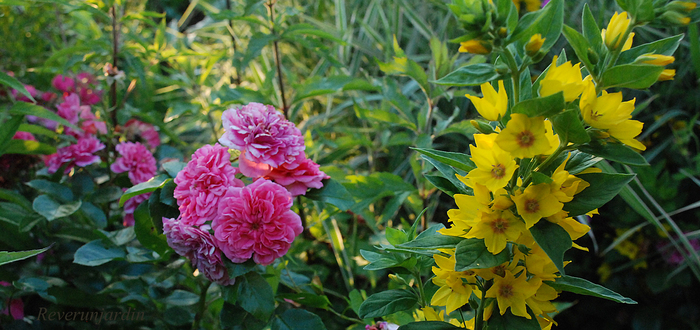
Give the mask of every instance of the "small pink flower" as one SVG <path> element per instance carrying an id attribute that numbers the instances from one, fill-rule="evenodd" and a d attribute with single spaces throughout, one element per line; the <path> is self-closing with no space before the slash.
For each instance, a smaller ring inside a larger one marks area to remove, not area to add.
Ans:
<path id="1" fill-rule="evenodd" d="M 124 126 L 124 130 L 127 139 L 132 141 L 143 142 L 150 150 L 154 151 L 160 144 L 160 138 L 158 133 L 153 125 L 146 123 L 140 121 L 135 119 L 130 119 Z"/>
<path id="2" fill-rule="evenodd" d="M 286 164 L 272 170 L 266 177 L 287 188 L 292 196 L 305 195 L 308 188 L 314 188 L 319 189 L 323 187 L 322 179 L 331 178 L 323 172 L 319 170 L 320 166 L 311 160 L 306 158 L 304 154 L 301 154 L 294 163 Z"/>
<path id="3" fill-rule="evenodd" d="M 75 85 L 75 81 L 71 78 L 66 76 L 61 75 L 57 75 L 52 81 L 52 86 L 56 89 L 62 92 L 72 92 Z"/>
<path id="4" fill-rule="evenodd" d="M 262 163 L 278 168 L 281 164 L 293 162 L 299 154 L 303 152 L 305 148 L 304 141 L 300 131 L 271 106 L 258 103 L 251 103 L 240 108 L 232 108 L 225 111 L 222 115 L 222 119 L 225 132 L 219 140 L 220 143 L 234 149 L 245 151 L 245 158 L 255 163 Z"/>
<path id="5" fill-rule="evenodd" d="M 12 88 L 11 92 L 12 96 L 18 101 L 27 102 L 31 103 L 32 102 L 28 97 L 23 94 L 19 93 L 20 92 Z M 29 93 L 32 97 L 36 99 L 40 92 L 33 86 L 31 85 L 24 85 L 25 88 Z"/>
<path id="6" fill-rule="evenodd" d="M 292 196 L 284 187 L 264 179 L 259 179 L 249 185 L 241 188 L 229 188 L 228 192 L 219 205 L 219 215 L 212 223 L 216 240 L 221 249 L 230 260 L 236 263 L 244 262 L 252 256 L 254 261 L 259 264 L 268 265 L 278 258 L 286 254 L 294 239 L 303 230 L 299 216 L 290 209 L 292 205 Z"/>
<path id="7" fill-rule="evenodd" d="M 100 102 L 100 100 L 103 90 L 96 90 L 97 80 L 92 74 L 86 73 L 81 73 L 76 76 L 76 90 L 80 97 L 81 103 L 88 105 L 93 105 Z"/>
<path id="8" fill-rule="evenodd" d="M 124 210 L 123 227 L 129 227 L 135 225 L 134 213 L 137 207 L 143 202 L 149 199 L 152 193 L 148 193 L 146 194 L 136 195 L 129 199 L 124 203 Z M 125 191 L 128 189 L 122 189 Z"/>
<path id="9" fill-rule="evenodd" d="M 58 111 L 57 110 L 58 115 L 65 119 L 72 124 L 78 124 L 81 112 L 83 111 L 83 107 L 86 107 L 90 112 L 90 106 L 81 106 L 80 97 L 76 93 L 72 93 L 64 97 L 64 102 L 57 105 Z"/>
<path id="10" fill-rule="evenodd" d="M 36 141 L 38 140 L 31 134 L 32 133 L 21 131 L 17 131 L 13 137 L 13 139 L 29 140 Z"/>
<path id="11" fill-rule="evenodd" d="M 155 158 L 147 148 L 138 142 L 123 142 L 116 146 L 115 149 L 120 155 L 111 166 L 110 169 L 115 173 L 119 173 L 128 172 L 128 176 L 133 185 L 148 181 L 155 175 L 157 170 Z"/>
<path id="12" fill-rule="evenodd" d="M 229 278 L 227 271 L 221 259 L 221 251 L 216 246 L 212 235 L 208 232 L 209 226 L 203 226 L 200 228 L 186 224 L 184 222 L 174 219 L 163 218 L 163 231 L 166 236 L 168 244 L 180 255 L 188 258 L 196 268 L 200 270 L 209 280 L 216 282 L 222 285 L 231 285 L 235 283 L 235 278 Z"/>
<path id="13" fill-rule="evenodd" d="M 43 92 L 41 96 L 41 100 L 45 102 L 50 102 L 56 98 L 58 96 L 54 93 L 50 92 Z"/>
<path id="14" fill-rule="evenodd" d="M 58 149 L 56 154 L 48 156 L 45 160 L 49 173 L 55 173 L 59 168 L 65 164 L 68 164 L 64 173 L 67 174 L 75 166 L 83 167 L 100 162 L 100 157 L 93 154 L 96 152 L 105 148 L 105 145 L 100 142 L 97 138 L 90 136 L 89 137 L 79 138 L 76 144 L 71 145 Z"/>
<path id="15" fill-rule="evenodd" d="M 174 181 L 177 185 L 174 191 L 174 196 L 177 200 L 181 214 L 181 221 L 190 225 L 199 226 L 214 219 L 217 214 L 217 208 L 229 187 L 243 187 L 244 183 L 235 177 L 237 170 L 231 164 L 227 146 L 215 145 L 206 145 L 196 151 L 184 169 L 178 173 Z"/>

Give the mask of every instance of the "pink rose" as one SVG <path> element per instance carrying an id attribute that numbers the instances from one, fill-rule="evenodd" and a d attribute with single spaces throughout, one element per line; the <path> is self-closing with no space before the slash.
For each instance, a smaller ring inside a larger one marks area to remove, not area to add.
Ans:
<path id="1" fill-rule="evenodd" d="M 120 155 L 111 166 L 110 169 L 115 173 L 119 173 L 128 172 L 128 176 L 133 185 L 148 181 L 155 175 L 157 170 L 155 158 L 147 148 L 138 142 L 123 142 L 116 146 L 115 149 Z"/>
<path id="2" fill-rule="evenodd" d="M 105 148 L 105 145 L 100 142 L 97 138 L 90 136 L 89 137 L 79 138 L 76 144 L 61 148 L 58 149 L 56 154 L 51 155 L 45 158 L 49 173 L 55 173 L 59 168 L 65 164 L 68 164 L 65 170 L 65 174 L 69 173 L 71 169 L 75 166 L 83 167 L 100 162 L 100 157 L 94 154 L 96 152 Z"/>
<path id="3" fill-rule="evenodd" d="M 292 195 L 283 187 L 266 179 L 259 179 L 250 185 L 240 188 L 229 188 L 228 192 L 219 205 L 219 215 L 212 223 L 215 237 L 219 247 L 230 260 L 237 263 L 244 262 L 252 256 L 254 261 L 259 264 L 268 265 L 278 258 L 286 254 L 294 239 L 303 230 L 299 216 L 290 209 L 292 205 Z"/>
<path id="4" fill-rule="evenodd" d="M 178 173 L 174 181 L 177 185 L 174 191 L 174 196 L 177 200 L 181 214 L 181 221 L 191 225 L 198 226 L 214 219 L 217 214 L 217 208 L 229 187 L 241 187 L 245 184 L 235 177 L 237 170 L 231 164 L 227 146 L 215 145 L 206 145 L 196 151 L 184 169 Z"/>
<path id="5" fill-rule="evenodd" d="M 62 92 L 72 92 L 75 85 L 75 81 L 71 78 L 66 76 L 61 75 L 57 75 L 52 81 L 52 86 L 56 89 Z"/>
<path id="6" fill-rule="evenodd" d="M 163 218 L 163 231 L 166 236 L 168 244 L 180 255 L 188 258 L 196 268 L 200 270 L 209 280 L 216 282 L 222 285 L 231 285 L 235 283 L 235 278 L 229 278 L 227 271 L 221 259 L 221 251 L 216 246 L 212 235 L 208 232 L 209 227 L 205 225 L 200 228 L 186 224 L 178 220 L 174 219 Z"/>
<path id="7" fill-rule="evenodd" d="M 234 149 L 245 151 L 245 158 L 255 163 L 262 163 L 278 168 L 281 164 L 293 162 L 299 154 L 303 152 L 305 148 L 304 141 L 300 131 L 271 106 L 258 103 L 251 103 L 240 108 L 232 108 L 225 111 L 222 115 L 222 119 L 225 133 L 219 140 L 220 143 Z"/>
<path id="8" fill-rule="evenodd" d="M 123 130 L 124 130 L 127 139 L 133 141 L 142 142 L 152 151 L 156 149 L 160 144 L 160 138 L 158 133 L 153 125 L 146 123 L 140 121 L 135 119 L 130 119 L 124 126 Z"/>
<path id="9" fill-rule="evenodd" d="M 284 164 L 279 167 L 272 170 L 266 177 L 287 188 L 292 196 L 305 195 L 308 188 L 314 188 L 319 189 L 323 187 L 322 180 L 330 177 L 318 169 L 320 166 L 311 160 L 306 158 L 304 154 L 301 154 L 294 163 Z"/>

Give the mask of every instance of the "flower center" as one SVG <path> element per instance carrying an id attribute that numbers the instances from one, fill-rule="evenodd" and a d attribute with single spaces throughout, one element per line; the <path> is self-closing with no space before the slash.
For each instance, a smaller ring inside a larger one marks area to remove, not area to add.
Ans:
<path id="1" fill-rule="evenodd" d="M 535 143 L 535 138 L 534 134 L 529 131 L 526 130 L 519 133 L 518 132 L 517 138 L 518 144 L 522 147 L 526 148 L 531 146 Z"/>
<path id="2" fill-rule="evenodd" d="M 498 218 L 491 222 L 491 227 L 492 231 L 496 234 L 501 234 L 505 233 L 508 227 L 508 223 L 505 219 L 499 218 Z"/>
<path id="3" fill-rule="evenodd" d="M 255 222 L 251 223 L 251 229 L 254 230 L 258 230 L 260 228 L 260 224 L 258 222 Z"/>
<path id="4" fill-rule="evenodd" d="M 540 208 L 539 203 L 537 200 L 527 200 L 525 204 L 525 210 L 529 213 L 535 213 L 540 210 L 538 209 Z"/>
<path id="5" fill-rule="evenodd" d="M 513 295 L 514 294 L 512 285 L 508 284 L 504 285 L 501 285 L 499 289 L 499 294 L 501 297 L 508 298 L 512 297 Z"/>
<path id="6" fill-rule="evenodd" d="M 505 175 L 505 166 L 502 164 L 498 164 L 496 165 L 492 165 L 491 175 L 493 178 L 500 179 L 504 177 Z"/>
<path id="7" fill-rule="evenodd" d="M 501 277 L 504 277 L 505 275 L 505 270 L 506 266 L 504 265 L 500 265 L 492 268 L 492 273 L 493 273 Z"/>

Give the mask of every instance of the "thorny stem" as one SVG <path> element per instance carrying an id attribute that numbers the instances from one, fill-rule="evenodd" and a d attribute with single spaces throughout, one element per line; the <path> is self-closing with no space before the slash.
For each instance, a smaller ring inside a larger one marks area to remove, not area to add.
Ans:
<path id="1" fill-rule="evenodd" d="M 285 95 L 285 91 L 282 76 L 282 70 L 279 52 L 278 46 L 278 42 L 276 38 L 274 26 L 274 0 L 269 0 L 267 6 L 269 7 L 270 27 L 272 35 L 275 36 L 275 40 L 273 42 L 273 47 L 275 59 L 278 83 L 280 89 L 280 93 L 282 102 L 282 111 L 285 118 L 289 120 L 289 107 L 287 103 Z"/>
<path id="2" fill-rule="evenodd" d="M 193 330 L 198 329 L 199 327 L 200 322 L 206 309 L 206 300 L 207 292 L 211 284 L 211 282 L 210 281 L 206 281 L 206 283 L 201 286 L 200 298 L 199 298 L 197 314 L 196 315 L 192 327 Z"/>

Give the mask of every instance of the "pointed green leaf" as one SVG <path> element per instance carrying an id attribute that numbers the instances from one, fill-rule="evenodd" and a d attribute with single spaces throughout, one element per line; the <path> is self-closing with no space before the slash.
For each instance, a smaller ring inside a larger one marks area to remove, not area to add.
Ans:
<path id="1" fill-rule="evenodd" d="M 35 256 L 44 252 L 48 250 L 52 246 L 50 246 L 40 249 L 21 251 L 9 252 L 11 251 L 0 251 L 0 266 L 13 262 L 26 259 Z"/>
<path id="2" fill-rule="evenodd" d="M 625 304 L 637 304 L 637 302 L 629 298 L 624 297 L 617 293 L 600 285 L 591 282 L 585 279 L 564 275 L 552 282 L 544 282 L 548 285 L 559 291 L 565 291 L 602 298 Z"/>
<path id="3" fill-rule="evenodd" d="M 616 196 L 623 187 L 634 178 L 635 174 L 619 174 L 597 173 L 579 174 L 578 177 L 590 184 L 590 186 L 586 188 L 580 193 L 575 195 L 572 201 L 564 204 L 564 210 L 569 212 L 569 216 L 575 216 L 584 214 L 602 206 Z"/>
<path id="4" fill-rule="evenodd" d="M 579 118 L 578 110 L 574 109 L 569 109 L 553 117 L 552 122 L 553 128 L 556 134 L 560 135 L 560 140 L 575 143 L 586 143 L 590 141 L 590 137 L 583 126 L 582 122 Z"/>
<path id="5" fill-rule="evenodd" d="M 275 308 L 274 303 L 274 294 L 270 285 L 261 275 L 256 272 L 249 272 L 237 279 L 240 280 L 237 303 L 245 310 L 258 319 L 264 321 L 268 320 L 272 314 Z"/>
<path id="6" fill-rule="evenodd" d="M 529 229 L 538 244 L 549 257 L 555 265 L 561 274 L 564 274 L 564 265 L 563 260 L 565 252 L 572 247 L 572 241 L 570 235 L 561 226 L 542 219 Z"/>
<path id="7" fill-rule="evenodd" d="M 434 149 L 424 148 L 410 148 L 422 154 L 430 157 L 440 162 L 445 164 L 462 170 L 466 172 L 473 170 L 476 166 L 471 159 L 470 156 L 462 153 L 448 152 Z"/>
<path id="8" fill-rule="evenodd" d="M 122 207 L 127 200 L 135 196 L 152 192 L 160 188 L 173 179 L 170 178 L 166 175 L 159 175 L 147 181 L 133 186 L 125 191 L 121 197 L 119 202 L 119 206 Z"/>
<path id="9" fill-rule="evenodd" d="M 461 67 L 438 80 L 433 82 L 438 85 L 453 86 L 475 86 L 495 80 L 500 76 L 495 70 L 493 65 L 486 63 L 481 63 Z"/>
<path id="10" fill-rule="evenodd" d="M 512 109 L 512 113 L 518 113 L 527 115 L 529 117 L 536 117 L 538 116 L 551 117 L 563 111 L 566 107 L 566 103 L 562 92 L 557 93 L 546 97 L 540 97 L 522 101 L 514 105 Z"/>
<path id="11" fill-rule="evenodd" d="M 358 312 L 361 319 L 379 317 L 410 309 L 413 308 L 418 301 L 417 298 L 413 292 L 406 290 L 396 290 L 388 290 L 376 293 L 368 297 L 361 305 Z"/>
<path id="12" fill-rule="evenodd" d="M 355 205 L 355 200 L 348 190 L 341 184 L 337 181 L 332 179 L 323 180 L 324 186 L 320 189 L 313 189 L 304 196 L 309 199 L 325 202 L 335 206 L 342 211 L 346 211 Z"/>
<path id="13" fill-rule="evenodd" d="M 100 239 L 89 242 L 76 250 L 74 257 L 74 263 L 89 266 L 96 266 L 104 264 L 115 259 L 121 259 L 125 257 L 125 251 L 121 248 L 109 245 L 105 245 L 104 241 Z"/>
<path id="14" fill-rule="evenodd" d="M 271 330 L 325 330 L 326 328 L 320 317 L 314 313 L 301 309 L 289 309 L 274 319 L 271 326 Z"/>
<path id="15" fill-rule="evenodd" d="M 626 64 L 613 67 L 603 73 L 601 85 L 603 89 L 615 88 L 646 89 L 656 82 L 661 73 L 665 68 L 664 66 L 660 66 L 647 64 Z"/>
<path id="16" fill-rule="evenodd" d="M 76 212 L 81 206 L 82 202 L 78 201 L 64 204 L 58 202 L 48 195 L 39 195 L 34 201 L 32 205 L 33 209 L 38 213 L 45 217 L 47 220 L 52 221 L 56 219 L 68 216 Z"/>
<path id="17" fill-rule="evenodd" d="M 0 83 L 18 91 L 20 93 L 24 95 L 34 102 L 36 101 L 27 90 L 24 85 L 19 81 L 13 77 L 8 75 L 4 72 L 0 70 Z"/>
<path id="18" fill-rule="evenodd" d="M 608 143 L 604 145 L 599 144 L 591 145 L 592 144 L 580 146 L 578 149 L 583 152 L 617 162 L 635 166 L 648 166 L 649 164 L 642 155 L 630 148 L 622 144 L 612 143 Z"/>
<path id="19" fill-rule="evenodd" d="M 17 115 L 30 115 L 47 119 L 57 122 L 65 126 L 67 126 L 79 132 L 82 132 L 82 130 L 76 126 L 72 124 L 62 117 L 55 113 L 40 106 L 34 104 L 23 102 L 15 103 L 9 111 L 10 114 Z"/>
<path id="20" fill-rule="evenodd" d="M 463 271 L 471 269 L 481 269 L 495 267 L 508 261 L 510 256 L 508 249 L 505 249 L 496 255 L 494 255 L 487 250 L 483 239 L 470 238 L 463 240 L 457 244 L 455 253 L 456 257 L 455 271 Z"/>

